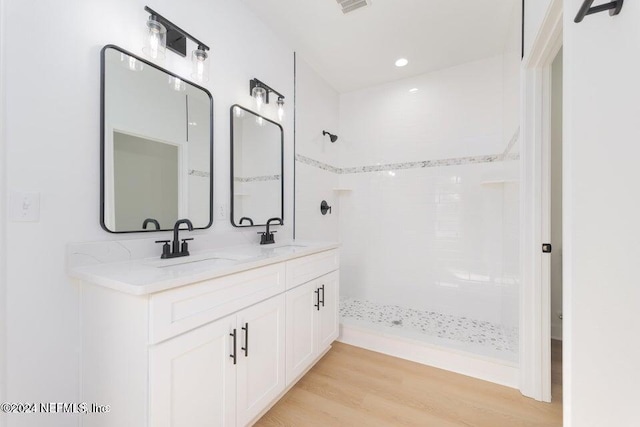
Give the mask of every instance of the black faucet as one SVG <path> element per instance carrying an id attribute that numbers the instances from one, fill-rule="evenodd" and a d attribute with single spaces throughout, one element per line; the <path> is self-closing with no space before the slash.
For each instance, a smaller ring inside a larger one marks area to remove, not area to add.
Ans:
<path id="1" fill-rule="evenodd" d="M 252 219 L 248 217 L 242 217 L 239 222 L 239 226 L 240 224 L 241 226 L 246 219 L 250 224 L 252 227 L 254 224 L 254 223 Z"/>
<path id="2" fill-rule="evenodd" d="M 276 233 L 276 231 L 271 231 L 270 233 L 270 225 L 272 222 L 276 222 L 280 225 L 282 225 L 282 220 L 279 218 L 272 218 L 267 221 L 266 226 L 266 231 L 264 232 L 258 232 L 258 234 L 261 234 L 261 240 L 260 244 L 262 245 L 269 244 L 274 244 L 275 242 L 273 233 Z"/>
<path id="3" fill-rule="evenodd" d="M 152 218 L 148 218 L 144 220 L 142 228 L 146 230 L 148 225 L 150 224 L 154 224 L 156 229 L 156 230 L 160 230 L 160 226 L 159 222 L 155 219 Z"/>
<path id="4" fill-rule="evenodd" d="M 192 238 L 179 239 L 180 224 L 186 224 L 189 231 L 193 231 L 193 225 L 189 219 L 180 219 L 174 224 L 172 248 L 170 252 L 169 240 L 164 240 L 156 241 L 156 243 L 163 243 L 163 251 L 161 257 L 163 259 L 179 257 L 185 256 L 189 256 L 188 243 L 186 242 L 193 240 Z M 181 239 L 182 243 L 179 243 Z"/>

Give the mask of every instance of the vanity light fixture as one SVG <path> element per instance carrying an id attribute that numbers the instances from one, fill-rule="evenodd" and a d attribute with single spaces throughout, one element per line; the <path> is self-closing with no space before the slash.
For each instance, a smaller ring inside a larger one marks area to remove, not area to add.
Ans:
<path id="1" fill-rule="evenodd" d="M 269 94 L 272 93 L 276 94 L 278 97 L 277 101 L 278 109 L 278 118 L 281 123 L 284 119 L 284 104 L 285 96 L 280 93 L 259 80 L 254 78 L 255 79 L 250 80 L 250 92 L 251 96 L 255 98 L 256 102 L 256 108 L 258 112 L 260 112 L 264 104 L 269 104 Z"/>
<path id="2" fill-rule="evenodd" d="M 207 50 L 200 44 L 192 53 L 192 63 L 193 67 L 192 72 L 192 78 L 199 82 L 205 82 L 209 80 L 209 62 L 207 62 L 208 54 Z"/>
<path id="3" fill-rule="evenodd" d="M 259 86 L 257 86 L 252 89 L 252 96 L 255 98 L 256 102 L 256 108 L 257 112 L 261 112 L 262 107 L 266 100 L 268 95 L 265 89 Z"/>
<path id="4" fill-rule="evenodd" d="M 163 59 L 165 55 L 165 47 L 183 57 L 186 57 L 186 44 L 188 39 L 196 43 L 197 47 L 192 53 L 192 62 L 193 64 L 192 77 L 199 82 L 205 82 L 209 80 L 209 63 L 207 63 L 209 47 L 158 13 L 147 6 L 143 9 L 150 14 L 149 20 L 147 21 L 148 35 L 146 46 L 142 49 L 145 54 L 155 60 Z"/>
<path id="5" fill-rule="evenodd" d="M 149 18 L 146 24 L 147 28 L 147 37 L 146 44 L 143 48 L 143 52 L 149 57 L 154 60 L 161 60 L 165 58 L 166 42 L 166 37 L 167 31 L 164 25 L 158 20 L 156 16 L 152 14 Z"/>

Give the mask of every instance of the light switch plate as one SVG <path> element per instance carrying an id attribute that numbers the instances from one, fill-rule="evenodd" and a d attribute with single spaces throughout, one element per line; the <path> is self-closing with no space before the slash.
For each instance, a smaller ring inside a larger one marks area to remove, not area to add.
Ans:
<path id="1" fill-rule="evenodd" d="M 40 218 L 40 193 L 32 192 L 10 192 L 10 221 L 17 222 L 38 222 Z"/>

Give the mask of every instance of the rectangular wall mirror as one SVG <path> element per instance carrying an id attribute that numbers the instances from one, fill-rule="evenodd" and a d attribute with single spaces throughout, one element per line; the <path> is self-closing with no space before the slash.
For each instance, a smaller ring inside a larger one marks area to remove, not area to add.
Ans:
<path id="1" fill-rule="evenodd" d="M 238 105 L 233 105 L 230 112 L 231 123 L 231 219 L 234 226 L 239 227 L 265 225 L 268 219 L 275 218 L 283 219 L 283 130 L 280 125 Z"/>
<path id="2" fill-rule="evenodd" d="M 109 45 L 102 49 L 101 112 L 101 225 L 107 231 L 114 233 L 171 230 L 178 219 L 187 218 L 200 230 L 212 226 L 213 164 L 213 98 L 207 90 L 185 80 L 118 47 Z"/>

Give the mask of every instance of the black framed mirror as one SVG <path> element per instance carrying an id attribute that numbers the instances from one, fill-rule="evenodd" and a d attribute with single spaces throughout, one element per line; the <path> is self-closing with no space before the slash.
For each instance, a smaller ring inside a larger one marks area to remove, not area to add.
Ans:
<path id="1" fill-rule="evenodd" d="M 283 220 L 284 206 L 283 154 L 284 146 L 284 138 L 283 129 L 281 125 L 237 104 L 232 106 L 230 110 L 231 148 L 231 221 L 234 227 L 246 227 L 266 225 L 267 221 L 272 218 L 279 218 Z"/>
<path id="2" fill-rule="evenodd" d="M 117 46 L 107 44 L 101 52 L 101 225 L 107 232 L 116 233 L 147 232 L 171 230 L 178 219 L 189 218 L 196 229 L 209 228 L 213 222 L 213 98 L 209 91 L 184 79 Z"/>

